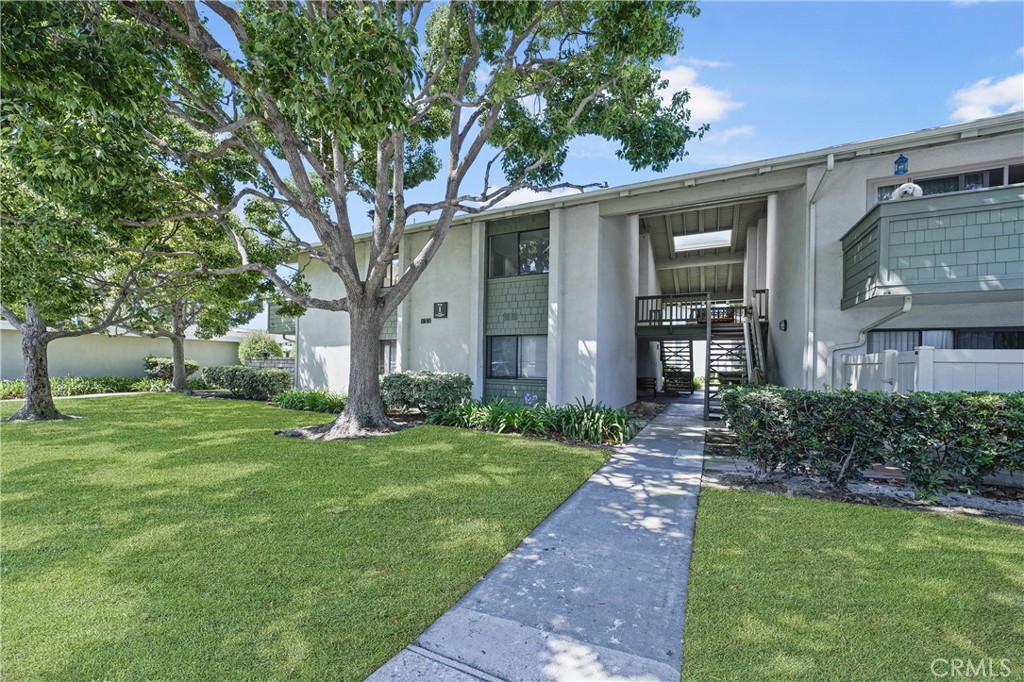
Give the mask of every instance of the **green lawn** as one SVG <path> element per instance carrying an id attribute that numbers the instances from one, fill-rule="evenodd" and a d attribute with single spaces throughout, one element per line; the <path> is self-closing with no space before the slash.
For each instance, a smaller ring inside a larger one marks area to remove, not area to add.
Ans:
<path id="1" fill-rule="evenodd" d="M 75 421 L 6 424 L 2 426 L 3 678 L 13 680 L 359 680 L 403 647 L 451 605 L 604 461 L 604 452 L 512 437 L 425 426 L 382 438 L 317 444 L 274 436 L 273 430 L 307 424 L 327 416 L 285 411 L 258 403 L 152 395 L 59 401 L 63 412 L 86 417 Z M 19 404 L 4 403 L 0 413 L 11 414 Z"/>
<path id="2" fill-rule="evenodd" d="M 1024 527 L 996 521 L 737 491 L 703 490 L 700 498 L 687 604 L 683 674 L 685 682 L 814 680 L 901 682 L 936 679 L 930 669 L 933 659 L 996 659 L 994 673 L 1002 672 L 997 659 L 1012 659 L 1013 680 L 1024 672 Z M 949 665 L 939 661 L 935 672 L 949 674 Z"/>

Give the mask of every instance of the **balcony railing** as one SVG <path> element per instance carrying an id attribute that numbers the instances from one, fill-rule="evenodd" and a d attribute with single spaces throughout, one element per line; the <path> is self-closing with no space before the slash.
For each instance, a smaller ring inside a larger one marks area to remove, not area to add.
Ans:
<path id="1" fill-rule="evenodd" d="M 986 292 L 1024 289 L 1024 228 L 1024 185 L 1009 186 L 883 202 L 871 209 L 843 238 L 843 293 L 841 307 L 845 309 L 881 295 L 940 294 L 967 292 Z"/>
<path id="2" fill-rule="evenodd" d="M 744 313 L 749 311 L 741 300 L 711 300 L 710 294 L 676 294 L 657 296 L 642 296 L 636 298 L 635 324 L 638 334 L 672 335 L 676 333 L 691 332 L 705 326 L 710 312 L 710 320 L 713 325 L 739 323 Z"/>

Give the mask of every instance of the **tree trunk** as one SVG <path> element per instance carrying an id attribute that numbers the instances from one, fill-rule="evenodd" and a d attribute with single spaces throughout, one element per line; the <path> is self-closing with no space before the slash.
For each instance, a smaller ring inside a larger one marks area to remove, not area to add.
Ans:
<path id="1" fill-rule="evenodd" d="M 360 311 L 354 305 L 350 312 L 351 333 L 350 340 L 350 367 L 349 384 L 346 407 L 333 423 L 319 427 L 308 427 L 282 433 L 318 440 L 329 440 L 359 437 L 392 432 L 397 429 L 397 425 L 386 415 L 381 398 L 378 368 L 379 339 L 384 320 L 380 310 Z"/>
<path id="2" fill-rule="evenodd" d="M 170 389 L 175 392 L 190 393 L 187 383 L 187 374 L 185 364 L 185 339 L 184 334 L 178 334 L 176 329 L 174 334 L 171 335 L 170 339 L 172 346 L 172 360 L 173 368 L 171 385 Z"/>
<path id="3" fill-rule="evenodd" d="M 53 420 L 70 418 L 58 411 L 53 400 L 48 372 L 48 363 L 47 352 L 50 339 L 46 332 L 45 324 L 34 310 L 27 306 L 26 323 L 23 330 L 22 347 L 24 362 L 24 376 L 26 395 L 24 406 L 9 418 L 10 421 L 23 420 Z"/>
<path id="4" fill-rule="evenodd" d="M 169 337 L 172 344 L 172 372 L 171 391 L 187 394 L 191 393 L 187 385 L 187 376 L 185 364 L 185 336 L 186 328 L 184 304 L 181 300 L 176 300 L 172 308 L 171 333 Z"/>

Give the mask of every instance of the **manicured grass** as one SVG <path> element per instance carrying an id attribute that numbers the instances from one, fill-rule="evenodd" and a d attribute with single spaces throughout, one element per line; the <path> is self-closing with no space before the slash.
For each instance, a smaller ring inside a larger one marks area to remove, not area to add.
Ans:
<path id="1" fill-rule="evenodd" d="M 318 416 L 281 410 L 261 404 L 163 394 L 60 401 L 61 410 L 84 420 L 2 425 L 3 677 L 12 680 L 361 680 L 436 619 L 604 461 L 604 452 L 508 436 L 424 426 L 383 438 L 317 444 L 272 435 L 274 430 L 308 424 Z M 0 413 L 11 414 L 20 405 L 7 402 Z"/>
<path id="2" fill-rule="evenodd" d="M 1024 527 L 996 521 L 737 491 L 706 489 L 701 493 L 689 586 L 684 643 L 683 680 L 690 681 L 757 680 L 761 682 L 804 680 L 895 682 L 936 679 L 930 669 L 933 659 L 997 659 L 993 671 L 1000 673 L 999 659 L 1010 659 L 1014 679 L 1024 671 Z M 949 674 L 948 664 L 939 662 L 936 672 Z"/>

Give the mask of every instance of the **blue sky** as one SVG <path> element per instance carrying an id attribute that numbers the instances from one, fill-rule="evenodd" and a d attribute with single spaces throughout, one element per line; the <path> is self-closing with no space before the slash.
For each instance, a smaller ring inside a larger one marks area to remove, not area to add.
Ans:
<path id="1" fill-rule="evenodd" d="M 710 133 L 689 145 L 689 156 L 660 174 L 648 170 L 634 171 L 614 156 L 616 145 L 597 138 L 575 141 L 565 168 L 565 179 L 577 183 L 606 182 L 613 186 L 713 168 L 902 133 L 1024 109 L 1024 2 L 703 2 L 699 18 L 684 18 L 684 48 L 662 68 L 669 85 L 666 95 L 683 88 L 690 90 L 694 122 L 711 124 Z M 409 200 L 437 200 L 441 185 L 437 180 L 413 190 Z M 524 191 L 508 203 L 519 203 L 542 197 Z M 262 317 L 247 326 L 261 326 Z M 366 215 L 353 209 L 353 217 Z"/>

